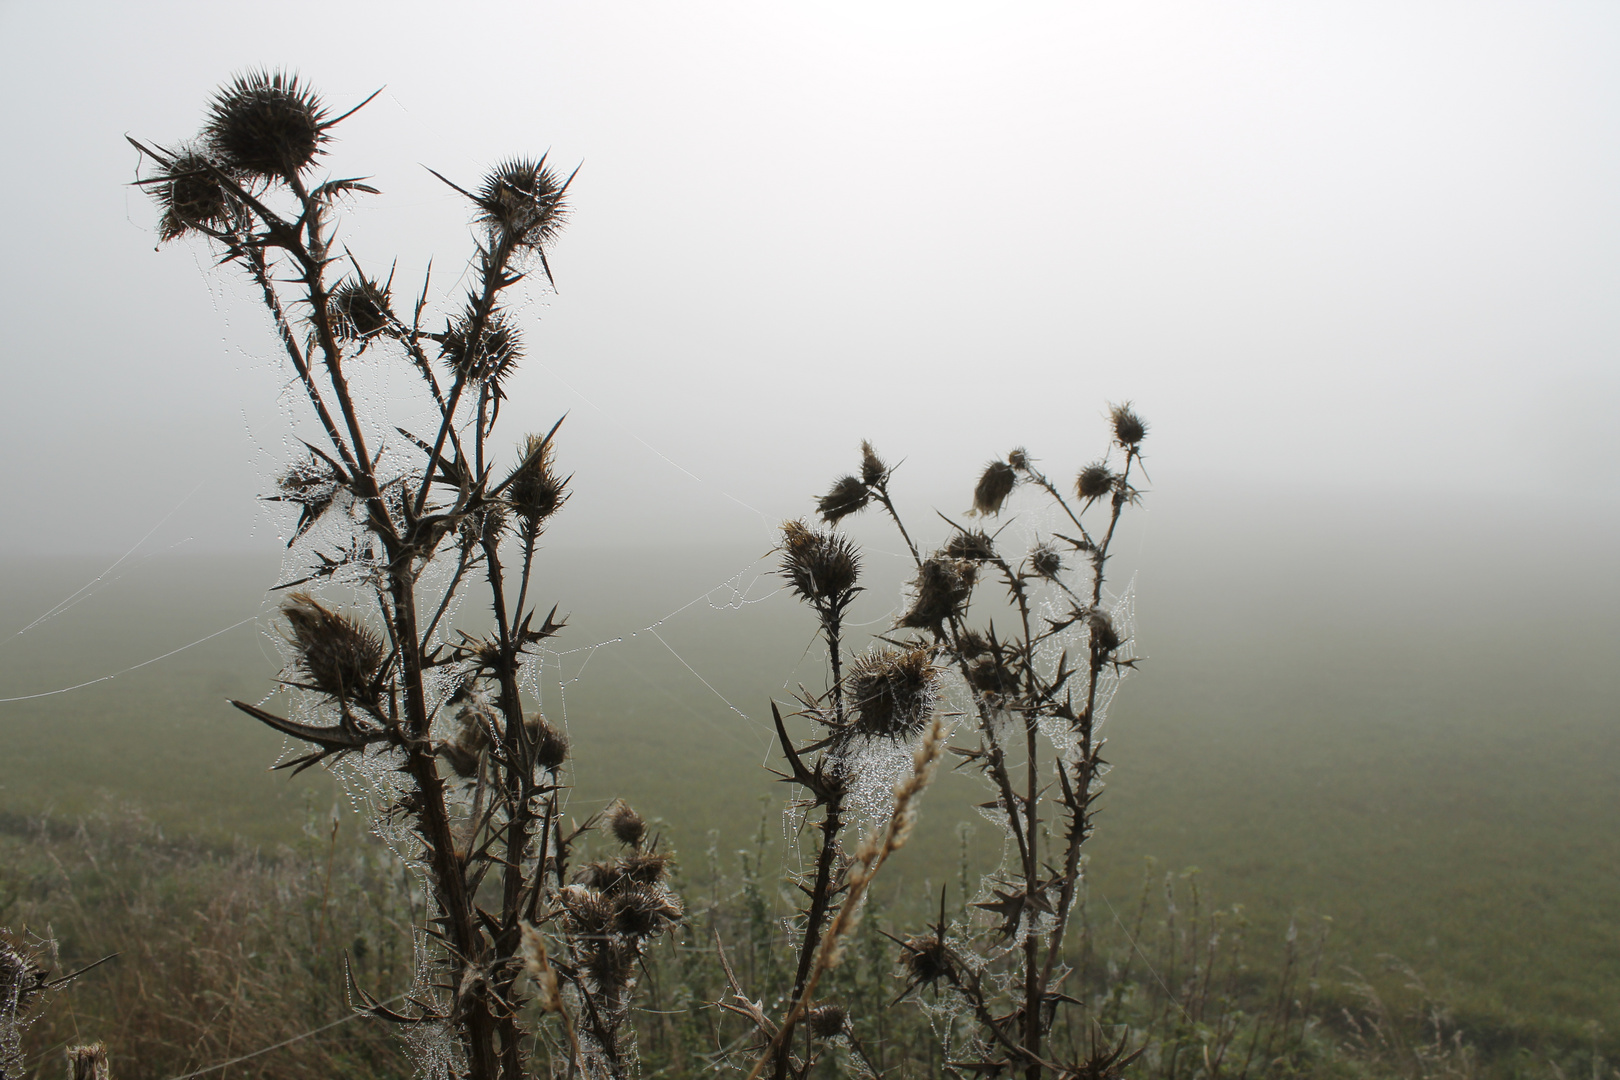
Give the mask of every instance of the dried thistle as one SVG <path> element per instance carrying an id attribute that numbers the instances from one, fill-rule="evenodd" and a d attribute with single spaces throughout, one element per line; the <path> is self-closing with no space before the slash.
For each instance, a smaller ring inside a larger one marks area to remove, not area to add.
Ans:
<path id="1" fill-rule="evenodd" d="M 780 574 L 801 598 L 816 605 L 837 606 L 846 603 L 856 590 L 860 558 L 853 544 L 842 536 L 812 530 L 799 520 L 784 523 Z"/>
<path id="2" fill-rule="evenodd" d="M 233 224 L 236 214 L 236 203 L 215 174 L 216 164 L 203 154 L 189 149 L 168 160 L 163 174 L 141 183 L 150 187 L 161 211 L 159 241 L 166 242 L 197 228 L 224 229 Z"/>
<path id="3" fill-rule="evenodd" d="M 836 481 L 828 493 L 817 501 L 817 510 L 825 522 L 830 525 L 864 508 L 870 499 L 870 493 L 861 479 L 853 476 L 847 476 Z"/>
<path id="4" fill-rule="evenodd" d="M 602 815 L 609 829 L 617 840 L 628 847 L 638 848 L 646 832 L 646 823 L 634 809 L 621 799 L 615 801 Z"/>
<path id="5" fill-rule="evenodd" d="M 498 382 L 513 370 L 523 355 L 522 344 L 516 329 L 504 315 L 499 313 L 484 320 L 479 340 L 474 342 L 473 325 L 479 321 L 471 313 L 457 319 L 443 335 L 441 345 L 444 360 L 453 372 L 470 382 L 490 379 Z"/>
<path id="6" fill-rule="evenodd" d="M 377 634 L 353 618 L 325 607 L 307 593 L 292 593 L 280 608 L 292 631 L 289 639 L 297 655 L 296 669 L 312 688 L 339 700 L 352 700 L 368 696 L 383 659 L 383 645 Z"/>
<path id="7" fill-rule="evenodd" d="M 516 512 L 531 529 L 554 514 L 567 500 L 566 479 L 557 477 L 553 467 L 553 446 L 548 436 L 530 434 L 520 448 L 521 462 L 512 475 L 507 486 L 508 499 Z"/>
<path id="8" fill-rule="evenodd" d="M 329 299 L 328 309 L 334 333 L 342 340 L 366 340 L 389 329 L 394 323 L 391 307 L 391 296 L 387 287 L 364 277 L 342 281 L 333 291 Z"/>
<path id="9" fill-rule="evenodd" d="M 1108 493 L 1112 488 L 1115 477 L 1103 462 L 1095 462 L 1084 467 L 1078 475 L 1076 482 L 1076 491 L 1081 499 L 1092 500 Z"/>
<path id="10" fill-rule="evenodd" d="M 916 736 L 928 722 L 932 713 L 940 673 L 925 648 L 906 650 L 883 649 L 858 657 L 845 681 L 853 720 L 849 732 L 872 738 L 903 739 Z"/>
<path id="11" fill-rule="evenodd" d="M 1133 411 L 1130 401 L 1119 405 L 1111 405 L 1109 413 L 1115 439 L 1122 448 L 1134 450 L 1145 437 L 1148 425 Z"/>
<path id="12" fill-rule="evenodd" d="M 1029 554 L 1029 566 L 1036 575 L 1049 580 L 1055 580 L 1063 569 L 1063 561 L 1057 547 L 1049 542 L 1041 542 Z"/>
<path id="13" fill-rule="evenodd" d="M 107 1051 L 104 1045 L 98 1042 L 89 1044 L 71 1046 L 67 1048 L 66 1055 L 69 1067 L 70 1080 L 110 1080 L 111 1075 Z"/>
<path id="14" fill-rule="evenodd" d="M 228 166 L 267 179 L 289 179 L 311 166 L 325 141 L 326 113 L 319 97 L 287 72 L 259 70 L 240 75 L 215 95 L 204 134 L 209 146 Z"/>
<path id="15" fill-rule="evenodd" d="M 1086 617 L 1086 624 L 1091 648 L 1097 652 L 1110 653 L 1119 647 L 1122 642 L 1108 614 L 1093 608 Z"/>
<path id="16" fill-rule="evenodd" d="M 862 461 L 861 466 L 861 479 L 864 484 L 874 486 L 884 482 L 888 476 L 888 468 L 876 452 L 870 441 L 863 440 L 861 444 Z"/>
<path id="17" fill-rule="evenodd" d="M 835 1037 L 844 1031 L 848 1018 L 847 1011 L 841 1006 L 834 1004 L 823 1004 L 811 1008 L 807 1015 L 807 1022 L 814 1037 L 825 1039 Z"/>
<path id="18" fill-rule="evenodd" d="M 500 164 L 488 175 L 474 199 L 481 211 L 479 220 L 503 233 L 514 245 L 538 249 L 548 246 L 561 230 L 568 216 L 565 194 L 568 185 L 555 171 L 548 167 L 543 156 L 539 161 L 523 158 L 511 159 Z"/>
<path id="19" fill-rule="evenodd" d="M 988 463 L 974 490 L 974 511 L 982 516 L 999 515 L 1004 502 L 1016 486 L 1017 474 L 1013 467 L 1005 462 L 997 460 Z"/>
<path id="20" fill-rule="evenodd" d="M 682 906 L 667 890 L 653 885 L 634 883 L 620 889 L 613 896 L 615 907 L 612 927 L 617 931 L 635 938 L 646 939 L 654 936 L 678 922 L 684 913 Z"/>
<path id="21" fill-rule="evenodd" d="M 922 985 L 931 986 L 949 977 L 953 971 L 952 960 L 948 949 L 938 936 L 930 934 L 911 937 L 902 944 L 900 960 L 908 980 L 908 991 Z"/>
<path id="22" fill-rule="evenodd" d="M 554 771 L 566 762 L 569 752 L 569 740 L 565 734 L 553 726 L 539 713 L 532 713 L 525 719 L 525 727 L 533 749 L 533 760 L 537 766 Z"/>
<path id="23" fill-rule="evenodd" d="M 938 555 L 924 561 L 913 584 L 914 593 L 912 604 L 897 623 L 900 627 L 932 629 L 961 612 L 969 599 L 976 580 L 976 565 L 969 561 Z"/>
<path id="24" fill-rule="evenodd" d="M 1006 459 L 1008 465 L 1018 472 L 1025 472 L 1030 468 L 1031 460 L 1026 449 L 1022 447 L 1018 447 L 1009 452 Z"/>
<path id="25" fill-rule="evenodd" d="M 982 531 L 960 531 L 951 537 L 944 549 L 944 554 L 951 558 L 975 562 L 993 559 L 996 557 L 993 540 L 988 534 Z"/>

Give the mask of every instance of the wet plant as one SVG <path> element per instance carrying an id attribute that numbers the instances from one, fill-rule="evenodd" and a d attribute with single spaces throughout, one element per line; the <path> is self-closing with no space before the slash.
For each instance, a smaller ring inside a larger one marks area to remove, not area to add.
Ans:
<path id="1" fill-rule="evenodd" d="M 336 115 L 301 77 L 277 70 L 242 74 L 217 91 L 198 137 L 173 148 L 135 142 L 148 167 L 137 181 L 158 203 L 161 239 L 197 238 L 252 283 L 270 319 L 303 407 L 273 499 L 297 511 L 285 560 L 280 701 L 233 704 L 302 747 L 282 767 L 334 766 L 369 804 L 377 830 L 420 876 L 429 903 L 417 927 L 415 980 L 408 995 L 365 985 L 358 964 L 346 967 L 351 1001 L 398 1028 L 424 1076 L 517 1080 L 546 1058 L 556 1072 L 618 1078 L 633 1073 L 635 1054 L 625 1020 L 644 951 L 682 915 L 656 844 L 629 827 L 634 812 L 620 804 L 607 819 L 625 854 L 572 875 L 571 848 L 596 820 L 564 821 L 567 737 L 533 707 L 536 651 L 564 622 L 536 598 L 535 557 L 539 540 L 568 499 L 569 477 L 557 467 L 557 429 L 511 437 L 498 426 L 508 381 L 526 353 L 512 305 L 520 282 L 551 279 L 549 251 L 567 220 L 571 175 L 541 157 L 507 159 L 469 187 L 438 177 L 467 199 L 475 238 L 463 294 L 436 302 L 430 280 L 403 303 L 390 274 L 374 274 L 340 236 L 340 208 L 379 191 L 362 178 L 324 175 L 335 127 L 367 102 Z M 455 623 L 465 600 L 476 591 L 492 615 L 488 628 L 473 634 Z M 378 388 L 391 372 L 405 375 L 413 392 Z"/>

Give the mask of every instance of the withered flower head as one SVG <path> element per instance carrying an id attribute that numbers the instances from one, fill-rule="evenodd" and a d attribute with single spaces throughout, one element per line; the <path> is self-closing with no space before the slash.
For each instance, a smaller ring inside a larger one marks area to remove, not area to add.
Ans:
<path id="1" fill-rule="evenodd" d="M 834 1004 L 823 1004 L 814 1007 L 808 1011 L 808 1024 L 813 1035 L 818 1038 L 831 1038 L 843 1033 L 847 1021 L 847 1011 L 841 1006 Z"/>
<path id="2" fill-rule="evenodd" d="M 970 561 L 957 559 L 941 554 L 926 560 L 913 583 L 914 595 L 911 606 L 897 624 L 909 628 L 935 628 L 960 611 L 967 603 L 976 580 L 976 565 Z"/>
<path id="3" fill-rule="evenodd" d="M 981 561 L 994 558 L 996 554 L 992 538 L 984 531 L 963 531 L 956 533 L 947 543 L 943 553 L 952 558 L 973 561 Z"/>
<path id="4" fill-rule="evenodd" d="M 520 448 L 521 460 L 507 488 L 508 497 L 515 511 L 531 527 L 547 519 L 559 509 L 566 500 L 565 480 L 557 476 L 553 467 L 553 447 L 546 437 L 530 434 Z"/>
<path id="5" fill-rule="evenodd" d="M 932 714 L 940 672 L 924 648 L 905 650 L 883 649 L 863 655 L 855 661 L 846 680 L 846 691 L 854 719 L 850 732 L 874 738 L 903 739 L 915 736 L 926 726 Z"/>
<path id="6" fill-rule="evenodd" d="M 611 926 L 614 915 L 613 904 L 596 889 L 581 885 L 571 885 L 561 891 L 565 926 L 575 935 L 592 937 L 604 935 Z"/>
<path id="7" fill-rule="evenodd" d="M 461 519 L 459 533 L 462 546 L 475 547 L 484 541 L 497 542 L 507 526 L 507 517 L 505 507 L 500 504 L 487 504 L 479 509 L 468 513 Z"/>
<path id="8" fill-rule="evenodd" d="M 340 340 L 365 340 L 386 330 L 392 325 L 390 292 L 382 285 L 363 277 L 356 279 L 346 279 L 335 288 L 329 297 L 328 308 L 333 331 Z"/>
<path id="9" fill-rule="evenodd" d="M 901 962 L 912 986 L 935 984 L 951 975 L 952 965 L 949 951 L 936 935 L 930 934 L 911 937 L 902 945 Z"/>
<path id="10" fill-rule="evenodd" d="M 678 900 L 665 889 L 643 884 L 632 884 L 615 893 L 612 898 L 615 907 L 613 923 L 614 929 L 635 938 L 651 938 L 680 919 L 684 912 Z"/>
<path id="11" fill-rule="evenodd" d="M 861 446 L 862 459 L 861 470 L 861 480 L 868 485 L 877 485 L 887 477 L 888 471 L 886 464 L 882 461 L 869 441 L 863 440 Z"/>
<path id="12" fill-rule="evenodd" d="M 1119 647 L 1121 640 L 1109 616 L 1100 610 L 1093 609 L 1087 616 L 1086 621 L 1091 647 L 1098 652 L 1109 653 Z"/>
<path id="13" fill-rule="evenodd" d="M 1110 418 L 1115 438 L 1121 447 L 1133 449 L 1144 439 L 1147 432 L 1147 425 L 1133 410 L 1130 401 L 1119 405 L 1110 406 Z"/>
<path id="14" fill-rule="evenodd" d="M 457 319 L 444 334 L 441 344 L 444 360 L 456 373 L 471 382 L 489 378 L 500 380 L 514 368 L 523 355 L 521 340 L 516 330 L 502 313 L 496 313 L 485 320 L 480 342 L 473 342 L 473 317 L 469 314 Z"/>
<path id="15" fill-rule="evenodd" d="M 617 799 L 604 813 L 603 818 L 609 829 L 617 840 L 628 847 L 638 847 L 646 832 L 646 824 L 639 814 L 622 799 Z"/>
<path id="16" fill-rule="evenodd" d="M 291 630 L 289 639 L 297 655 L 296 668 L 315 689 L 339 699 L 353 699 L 367 694 L 382 662 L 383 648 L 379 636 L 356 620 L 326 608 L 307 593 L 292 593 L 280 608 Z"/>
<path id="17" fill-rule="evenodd" d="M 168 242 L 197 227 L 224 229 L 231 225 L 235 214 L 236 204 L 213 172 L 214 163 L 203 154 L 189 150 L 180 153 L 170 160 L 163 174 L 143 184 L 149 186 L 162 212 L 160 220 L 160 242 Z"/>
<path id="18" fill-rule="evenodd" d="M 834 524 L 841 519 L 864 508 L 870 499 L 870 494 L 862 480 L 853 476 L 847 476 L 836 481 L 828 493 L 817 501 L 817 510 L 827 524 Z"/>
<path id="19" fill-rule="evenodd" d="M 1083 499 L 1091 500 L 1106 494 L 1111 490 L 1114 478 L 1110 470 L 1101 461 L 1085 466 L 1078 475 L 1076 483 L 1076 492 Z"/>
<path id="20" fill-rule="evenodd" d="M 1021 446 L 1009 452 L 1006 460 L 1008 465 L 1015 470 L 1022 472 L 1027 470 L 1030 465 L 1030 459 L 1027 450 Z"/>
<path id="21" fill-rule="evenodd" d="M 326 113 L 320 98 L 291 73 L 260 70 L 239 75 L 215 95 L 204 133 L 209 146 L 229 166 L 266 179 L 288 179 L 311 166 L 325 141 Z"/>
<path id="22" fill-rule="evenodd" d="M 1029 564 L 1034 573 L 1043 578 L 1055 579 L 1063 568 L 1062 558 L 1056 547 L 1049 542 L 1041 542 L 1029 554 Z"/>
<path id="23" fill-rule="evenodd" d="M 1012 466 L 1005 462 L 997 460 L 987 465 L 976 486 L 974 494 L 974 511 L 981 515 L 998 515 L 1005 501 L 1017 484 L 1017 474 Z"/>
<path id="24" fill-rule="evenodd" d="M 784 523 L 780 574 L 801 598 L 816 605 L 844 603 L 855 593 L 860 561 L 858 552 L 849 540 L 839 535 L 812 530 L 801 520 Z"/>
<path id="25" fill-rule="evenodd" d="M 979 694 L 994 699 L 1000 699 L 1017 693 L 1020 687 L 1022 668 L 1019 659 L 1011 650 L 987 648 L 968 660 L 965 666 L 965 678 L 971 688 Z"/>
<path id="26" fill-rule="evenodd" d="M 568 214 L 565 193 L 567 183 L 541 159 L 516 158 L 500 163 L 486 178 L 475 198 L 481 212 L 478 220 L 501 231 L 516 245 L 540 249 L 549 245 L 564 225 Z"/>
<path id="27" fill-rule="evenodd" d="M 568 759 L 569 743 L 566 735 L 548 722 L 541 713 L 535 712 L 525 719 L 525 728 L 533 748 L 535 765 L 555 771 Z"/>

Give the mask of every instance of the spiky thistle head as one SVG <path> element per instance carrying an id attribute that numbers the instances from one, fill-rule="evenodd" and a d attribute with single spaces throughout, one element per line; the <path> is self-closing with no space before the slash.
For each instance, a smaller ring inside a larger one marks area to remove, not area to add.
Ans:
<path id="1" fill-rule="evenodd" d="M 1018 447 L 1010 451 L 1006 459 L 1008 465 L 1018 472 L 1025 472 L 1031 467 L 1031 459 L 1026 449 L 1022 447 Z"/>
<path id="2" fill-rule="evenodd" d="M 1111 489 L 1115 479 L 1113 474 L 1103 462 L 1094 462 L 1082 468 L 1077 477 L 1075 490 L 1079 497 L 1086 500 L 1093 500 L 1107 494 Z"/>
<path id="3" fill-rule="evenodd" d="M 195 229 L 228 230 L 235 222 L 239 205 L 219 179 L 217 162 L 204 153 L 194 149 L 186 149 L 170 158 L 161 174 L 141 181 L 156 200 L 161 212 L 159 228 L 160 242 L 167 242 Z"/>
<path id="4" fill-rule="evenodd" d="M 1133 409 L 1129 401 L 1116 405 L 1111 405 L 1109 414 L 1115 440 L 1123 448 L 1134 451 L 1147 434 L 1147 425 Z"/>
<path id="5" fill-rule="evenodd" d="M 341 340 L 366 340 L 391 328 L 395 322 L 391 307 L 391 293 L 387 287 L 362 276 L 343 280 L 333 291 L 328 298 L 328 311 L 334 334 Z"/>
<path id="6" fill-rule="evenodd" d="M 1056 546 L 1049 541 L 1043 541 L 1032 549 L 1029 556 L 1029 567 L 1037 576 L 1050 580 L 1056 579 L 1063 568 L 1062 557 Z"/>
<path id="7" fill-rule="evenodd" d="M 1104 654 L 1111 653 L 1121 645 L 1122 641 L 1109 615 L 1099 609 L 1093 609 L 1086 615 L 1086 626 L 1089 638 L 1090 646 L 1094 652 Z"/>
<path id="8" fill-rule="evenodd" d="M 780 574 L 801 598 L 819 607 L 843 606 L 856 592 L 860 563 L 859 554 L 853 543 L 843 536 L 811 529 L 801 519 L 783 523 Z"/>
<path id="9" fill-rule="evenodd" d="M 289 626 L 289 640 L 296 654 L 296 670 L 311 688 L 341 700 L 350 700 L 367 696 L 383 660 L 383 647 L 379 635 L 351 617 L 327 608 L 308 593 L 292 593 L 282 605 L 281 611 Z"/>
<path id="10" fill-rule="evenodd" d="M 481 333 L 476 333 L 474 328 L 480 321 L 469 313 L 455 320 L 442 337 L 441 346 L 444 360 L 456 374 L 471 382 L 491 379 L 498 382 L 513 370 L 524 353 L 519 333 L 503 312 L 495 312 L 481 321 Z"/>
<path id="11" fill-rule="evenodd" d="M 953 968 L 949 950 L 936 934 L 912 936 L 903 943 L 900 960 L 912 989 L 923 984 L 931 986 L 950 976 Z"/>
<path id="12" fill-rule="evenodd" d="M 567 182 L 548 166 L 543 157 L 537 161 L 526 158 L 513 158 L 498 164 L 486 177 L 474 199 L 480 211 L 478 220 L 501 234 L 515 246 L 539 249 L 549 246 L 564 225 L 568 214 L 566 199 Z"/>
<path id="13" fill-rule="evenodd" d="M 903 650 L 884 648 L 863 655 L 854 662 L 846 679 L 846 693 L 853 719 L 849 730 L 851 734 L 895 740 L 913 737 L 923 730 L 932 716 L 940 674 L 926 649 L 919 648 Z"/>
<path id="14" fill-rule="evenodd" d="M 888 467 L 879 456 L 870 441 L 863 440 L 861 444 L 862 463 L 861 468 L 861 480 L 867 485 L 876 485 L 885 481 L 888 475 Z"/>
<path id="15" fill-rule="evenodd" d="M 972 561 L 954 558 L 942 552 L 924 561 L 912 584 L 914 592 L 911 605 L 898 622 L 901 627 L 933 630 L 962 610 L 970 599 L 977 574 L 977 565 Z"/>
<path id="16" fill-rule="evenodd" d="M 982 516 L 999 515 L 1003 504 L 1016 485 L 1018 477 L 1013 467 L 1004 461 L 996 460 L 986 466 L 975 488 L 974 495 L 974 511 Z"/>
<path id="17" fill-rule="evenodd" d="M 818 499 L 817 511 L 828 525 L 835 524 L 843 518 L 859 511 L 867 505 L 871 495 L 862 479 L 850 475 L 837 480 L 827 494 Z"/>
<path id="18" fill-rule="evenodd" d="M 954 559 L 973 561 L 981 561 L 996 558 L 993 538 L 982 530 L 972 531 L 963 530 L 953 535 L 944 548 L 944 553 Z"/>
<path id="19" fill-rule="evenodd" d="M 239 75 L 215 94 L 203 134 L 209 146 L 225 164 L 244 173 L 267 180 L 289 180 L 312 165 L 326 139 L 327 116 L 323 101 L 294 74 L 260 69 Z"/>
<path id="20" fill-rule="evenodd" d="M 848 1019 L 848 1011 L 839 1005 L 829 1003 L 816 1006 L 808 1011 L 807 1016 L 810 1029 L 815 1037 L 824 1039 L 831 1038 L 843 1033 Z"/>
<path id="21" fill-rule="evenodd" d="M 566 734 L 548 722 L 542 714 L 535 712 L 525 719 L 525 727 L 533 752 L 533 759 L 536 766 L 554 771 L 567 761 L 569 750 L 569 741 Z"/>
<path id="22" fill-rule="evenodd" d="M 566 481 L 555 473 L 553 458 L 553 445 L 548 437 L 531 433 L 520 447 L 520 463 L 514 472 L 507 487 L 507 496 L 514 510 L 531 529 L 554 514 L 567 500 Z"/>
<path id="23" fill-rule="evenodd" d="M 603 819 L 609 830 L 620 843 L 632 848 L 638 848 L 645 836 L 647 827 L 644 819 L 622 799 L 618 799 L 603 813 Z"/>

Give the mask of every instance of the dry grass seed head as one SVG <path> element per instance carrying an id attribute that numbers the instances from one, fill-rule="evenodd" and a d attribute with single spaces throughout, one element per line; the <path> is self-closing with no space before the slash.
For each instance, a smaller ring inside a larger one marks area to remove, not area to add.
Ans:
<path id="1" fill-rule="evenodd" d="M 974 489 L 974 511 L 982 516 L 999 515 L 1003 505 L 1017 484 L 1017 473 L 1011 465 L 1000 460 L 989 462 Z"/>
<path id="2" fill-rule="evenodd" d="M 976 578 L 977 569 L 973 562 L 938 555 L 924 561 L 913 584 L 914 594 L 912 604 L 897 624 L 902 627 L 933 629 L 961 611 L 969 600 Z"/>
<path id="3" fill-rule="evenodd" d="M 830 525 L 864 508 L 870 499 L 870 494 L 864 482 L 855 476 L 847 476 L 837 480 L 827 494 L 818 499 L 817 511 L 826 523 Z"/>
<path id="4" fill-rule="evenodd" d="M 1122 448 L 1133 449 L 1144 439 L 1147 432 L 1147 424 L 1134 411 L 1129 401 L 1122 404 L 1110 406 L 1110 419 L 1115 439 Z"/>
<path id="5" fill-rule="evenodd" d="M 853 717 L 851 732 L 873 738 L 904 739 L 917 735 L 931 717 L 940 673 L 925 648 L 907 650 L 883 649 L 860 656 L 852 665 L 846 684 Z"/>
<path id="6" fill-rule="evenodd" d="M 351 699 L 366 693 L 384 659 L 381 637 L 355 619 L 327 608 L 306 593 L 292 593 L 280 608 L 292 631 L 289 638 L 297 654 L 297 668 L 317 690 L 339 699 Z"/>
<path id="7" fill-rule="evenodd" d="M 240 75 L 216 93 L 204 131 L 208 145 L 225 163 L 244 172 L 268 179 L 290 178 L 312 165 L 327 137 L 324 133 L 326 114 L 320 98 L 291 73 L 261 70 Z"/>
<path id="8" fill-rule="evenodd" d="M 800 520 L 784 523 L 780 574 L 801 598 L 817 605 L 845 601 L 855 592 L 861 559 L 852 542 L 841 536 L 812 530 Z"/>
<path id="9" fill-rule="evenodd" d="M 1104 463 L 1096 462 L 1084 467 L 1078 475 L 1076 482 L 1076 492 L 1080 498 L 1089 500 L 1098 498 L 1110 491 L 1114 482 L 1114 476 Z"/>

